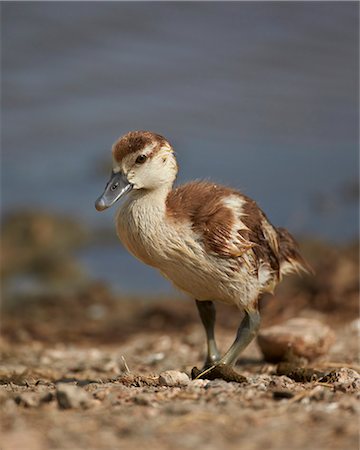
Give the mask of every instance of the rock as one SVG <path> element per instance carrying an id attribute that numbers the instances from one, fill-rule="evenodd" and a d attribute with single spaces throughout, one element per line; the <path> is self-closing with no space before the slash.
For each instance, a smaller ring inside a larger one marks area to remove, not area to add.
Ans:
<path id="1" fill-rule="evenodd" d="M 236 386 L 234 382 L 229 382 L 222 379 L 215 379 L 210 381 L 209 381 L 205 388 L 207 390 L 214 390 L 217 392 L 231 392 L 235 390 L 235 386 Z"/>
<path id="2" fill-rule="evenodd" d="M 144 360 L 144 362 L 145 364 L 154 365 L 159 362 L 163 360 L 165 357 L 165 353 L 163 352 L 159 352 L 157 353 L 151 354 L 147 356 Z"/>
<path id="3" fill-rule="evenodd" d="M 187 415 L 194 412 L 190 405 L 186 405 L 178 402 L 173 402 L 171 403 L 165 407 L 165 413 L 168 415 L 180 416 Z"/>
<path id="4" fill-rule="evenodd" d="M 102 401 L 109 395 L 110 391 L 110 389 L 108 388 L 99 388 L 93 392 L 93 397 L 98 400 Z"/>
<path id="5" fill-rule="evenodd" d="M 36 393 L 32 392 L 23 392 L 15 397 L 15 401 L 18 405 L 26 407 L 35 407 L 39 406 L 40 401 L 39 397 Z"/>
<path id="6" fill-rule="evenodd" d="M 161 373 L 159 377 L 159 384 L 163 386 L 173 387 L 178 386 L 187 386 L 190 381 L 190 380 L 187 374 L 183 372 L 173 370 L 169 370 Z"/>
<path id="7" fill-rule="evenodd" d="M 285 389 L 276 389 L 278 390 L 273 390 L 272 393 L 274 400 L 278 400 L 287 399 L 294 397 L 295 393 L 292 391 Z"/>
<path id="8" fill-rule="evenodd" d="M 335 390 L 340 390 L 346 392 L 356 392 L 360 391 L 360 377 L 359 373 L 352 369 L 348 368 L 341 368 L 339 369 L 333 370 L 323 377 L 319 382 L 329 383 L 333 383 Z"/>
<path id="9" fill-rule="evenodd" d="M 138 405 L 145 406 L 153 406 L 153 403 L 149 396 L 144 393 L 140 393 L 142 394 L 135 395 L 133 399 L 134 403 Z"/>
<path id="10" fill-rule="evenodd" d="M 256 388 L 257 391 L 266 391 L 268 388 L 272 380 L 271 376 L 264 373 L 258 375 L 254 375 L 248 378 L 248 382 L 250 383 L 252 388 Z"/>
<path id="11" fill-rule="evenodd" d="M 54 400 L 54 394 L 51 392 L 45 392 L 40 398 L 40 403 L 48 403 Z"/>
<path id="12" fill-rule="evenodd" d="M 272 362 L 284 360 L 290 351 L 296 356 L 300 357 L 304 357 L 310 360 L 327 353 L 329 349 L 335 340 L 335 336 L 332 330 L 318 320 L 305 318 L 295 318 L 287 321 L 282 324 L 273 326 L 260 331 L 257 340 L 265 359 Z"/>
<path id="13" fill-rule="evenodd" d="M 187 389 L 190 392 L 196 393 L 201 391 L 201 390 L 205 388 L 210 381 L 209 380 L 199 379 L 194 379 L 196 380 L 192 380 L 191 383 L 188 384 Z"/>
<path id="14" fill-rule="evenodd" d="M 303 383 L 310 382 L 318 380 L 325 375 L 325 373 L 316 369 L 308 367 L 300 367 L 295 364 L 286 362 L 282 362 L 278 364 L 276 371 L 277 375 L 284 376 L 288 377 L 296 382 Z"/>
<path id="15" fill-rule="evenodd" d="M 88 408 L 91 404 L 91 398 L 88 393 L 81 388 L 77 386 L 65 383 L 58 383 L 56 391 L 56 396 L 58 403 L 59 407 L 63 409 L 78 408 Z"/>
<path id="16" fill-rule="evenodd" d="M 277 377 L 273 377 L 268 386 L 268 387 L 271 391 L 282 390 L 289 390 L 293 391 L 297 389 L 297 385 L 296 385 L 295 381 L 286 376 L 275 376 Z"/>
<path id="17" fill-rule="evenodd" d="M 41 394 L 38 392 L 22 392 L 17 395 L 14 398 L 15 403 L 19 405 L 27 408 L 31 408 L 38 407 L 42 404 L 47 403 L 53 400 L 54 396 L 52 392 L 46 392 Z"/>

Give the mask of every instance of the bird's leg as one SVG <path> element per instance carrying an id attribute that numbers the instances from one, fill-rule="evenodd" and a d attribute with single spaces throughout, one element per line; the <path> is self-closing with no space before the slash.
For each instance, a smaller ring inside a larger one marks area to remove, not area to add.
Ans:
<path id="1" fill-rule="evenodd" d="M 238 358 L 240 354 L 248 345 L 253 339 L 256 335 L 260 325 L 260 315 L 258 310 L 256 306 L 254 308 L 245 310 L 245 316 L 239 326 L 235 340 L 229 349 L 225 354 L 219 361 L 218 364 L 223 364 L 232 366 L 235 365 Z"/>
<path id="2" fill-rule="evenodd" d="M 213 365 L 200 371 L 195 366 L 192 370 L 192 378 L 195 379 L 200 378 L 211 379 L 221 378 L 226 381 L 233 381 L 241 383 L 246 381 L 246 378 L 239 374 L 232 368 L 235 364 L 240 354 L 256 335 L 260 325 L 260 315 L 255 305 L 251 308 L 245 310 L 245 316 L 239 326 L 235 340 L 224 356 L 219 359 L 213 361 Z"/>
<path id="3" fill-rule="evenodd" d="M 200 317 L 205 329 L 207 340 L 207 357 L 205 363 L 205 368 L 210 367 L 215 364 L 220 360 L 220 355 L 216 343 L 214 333 L 214 328 L 216 316 L 216 312 L 215 307 L 212 301 L 200 301 L 196 300 L 196 304 L 199 312 Z"/>

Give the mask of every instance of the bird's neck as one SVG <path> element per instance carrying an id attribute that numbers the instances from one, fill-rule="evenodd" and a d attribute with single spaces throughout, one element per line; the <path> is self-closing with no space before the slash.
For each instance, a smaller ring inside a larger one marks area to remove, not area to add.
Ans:
<path id="1" fill-rule="evenodd" d="M 147 190 L 145 189 L 133 190 L 130 194 L 127 202 L 129 206 L 137 206 L 148 207 L 149 209 L 158 208 L 165 210 L 166 204 L 166 199 L 169 193 L 172 189 L 172 183 L 170 184 L 164 184 L 160 186 L 155 189 Z"/>
<path id="2" fill-rule="evenodd" d="M 172 232 L 166 220 L 166 198 L 171 189 L 171 186 L 163 186 L 155 190 L 141 191 L 132 191 L 127 200 L 119 209 L 116 220 L 117 233 L 120 239 L 128 250 L 138 258 L 147 264 L 156 266 L 163 257 L 164 247 L 163 243 Z"/>
<path id="3" fill-rule="evenodd" d="M 135 190 L 131 191 L 126 202 L 121 206 L 118 212 L 118 220 L 123 227 L 130 227 L 141 233 L 155 232 L 157 228 L 160 229 L 166 220 L 166 200 L 168 195 L 172 188 L 172 184 L 164 185 L 152 190 Z"/>

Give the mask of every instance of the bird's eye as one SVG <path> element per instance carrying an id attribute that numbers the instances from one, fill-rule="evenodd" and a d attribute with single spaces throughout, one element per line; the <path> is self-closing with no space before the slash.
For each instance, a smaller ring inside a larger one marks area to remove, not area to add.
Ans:
<path id="1" fill-rule="evenodd" d="M 140 164 L 144 163 L 147 157 L 145 156 L 147 155 L 139 155 L 136 159 L 136 163 L 139 164 Z"/>
<path id="2" fill-rule="evenodd" d="M 116 190 L 117 186 L 118 188 L 119 183 L 118 182 L 114 183 L 111 187 L 112 192 L 113 191 Z"/>

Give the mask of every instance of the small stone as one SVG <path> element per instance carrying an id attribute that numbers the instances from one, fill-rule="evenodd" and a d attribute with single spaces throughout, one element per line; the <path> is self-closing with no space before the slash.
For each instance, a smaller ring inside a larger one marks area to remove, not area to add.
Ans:
<path id="1" fill-rule="evenodd" d="M 153 403 L 149 397 L 149 396 L 143 393 L 142 394 L 135 395 L 133 399 L 135 404 L 136 403 L 137 405 L 146 406 L 152 406 Z"/>
<path id="2" fill-rule="evenodd" d="M 326 397 L 327 396 L 332 395 L 328 388 L 324 388 L 323 386 L 317 385 L 319 386 L 315 386 L 311 391 L 309 395 L 309 397 L 311 400 L 320 401 L 324 400 Z"/>
<path id="3" fill-rule="evenodd" d="M 197 379 L 195 380 L 191 380 L 191 381 L 187 386 L 186 388 L 187 392 L 188 392 L 195 395 L 200 395 L 202 391 L 203 392 L 210 381 L 208 380 L 201 379 Z"/>
<path id="4" fill-rule="evenodd" d="M 294 390 L 296 386 L 296 384 L 293 380 L 286 376 L 275 376 L 270 382 L 268 387 L 273 391 L 278 390 Z"/>
<path id="5" fill-rule="evenodd" d="M 157 352 L 159 353 L 150 354 L 144 361 L 146 364 L 153 365 L 161 361 L 165 358 L 165 353 L 163 352 Z"/>
<path id="6" fill-rule="evenodd" d="M 201 378 L 199 378 L 199 379 L 191 381 L 191 386 L 198 388 L 203 388 L 211 382 L 208 380 L 204 380 Z"/>
<path id="7" fill-rule="evenodd" d="M 65 383 L 58 383 L 56 391 L 56 397 L 60 408 L 64 409 L 77 408 L 88 408 L 91 404 L 91 399 L 88 393 L 83 389 L 77 386 Z"/>
<path id="8" fill-rule="evenodd" d="M 273 326 L 260 331 L 257 340 L 265 359 L 272 362 L 284 360 L 290 349 L 295 356 L 304 357 L 310 360 L 327 353 L 329 349 L 335 340 L 335 336 L 333 332 L 329 327 L 317 320 L 305 318 L 295 318 L 287 321 L 282 324 Z"/>
<path id="9" fill-rule="evenodd" d="M 205 388 L 207 390 L 215 390 L 218 392 L 230 392 L 235 390 L 235 383 L 233 382 L 229 382 L 218 378 L 210 381 L 209 382 Z"/>
<path id="10" fill-rule="evenodd" d="M 285 376 L 297 382 L 303 383 L 315 381 L 319 379 L 324 376 L 324 372 L 308 367 L 299 367 L 295 364 L 286 362 L 282 362 L 278 364 L 276 373 L 281 376 Z"/>
<path id="11" fill-rule="evenodd" d="M 51 392 L 46 392 L 41 395 L 40 400 L 41 403 L 48 403 L 54 400 L 54 394 Z"/>
<path id="12" fill-rule="evenodd" d="M 190 380 L 187 374 L 183 372 L 173 370 L 169 370 L 161 373 L 159 377 L 159 384 L 163 386 L 173 387 L 178 386 L 187 386 L 190 381 Z"/>
<path id="13" fill-rule="evenodd" d="M 122 372 L 122 371 L 119 366 L 119 365 L 116 361 L 112 360 L 109 361 L 105 363 L 101 366 L 101 361 L 97 366 L 97 370 L 105 372 L 111 372 L 117 375 L 121 374 Z"/>
<path id="14" fill-rule="evenodd" d="M 349 326 L 351 330 L 356 332 L 359 333 L 360 333 L 360 318 L 358 318 L 354 320 L 350 323 L 350 326 Z"/>
<path id="15" fill-rule="evenodd" d="M 295 394 L 292 391 L 284 389 L 280 389 L 272 391 L 273 397 L 275 400 L 288 399 L 294 397 Z"/>
<path id="16" fill-rule="evenodd" d="M 352 369 L 348 368 L 341 368 L 339 369 L 333 370 L 323 377 L 319 382 L 329 383 L 333 383 L 336 390 L 340 390 L 346 392 L 356 392 L 360 391 L 360 376 L 358 372 Z"/>
<path id="17" fill-rule="evenodd" d="M 33 392 L 25 392 L 16 396 L 14 400 L 18 405 L 26 407 L 35 407 L 39 406 L 40 400 L 38 395 L 37 395 Z"/>
<path id="18" fill-rule="evenodd" d="M 93 397 L 98 400 L 102 401 L 108 396 L 110 391 L 109 388 L 102 388 L 95 390 L 93 393 Z"/>
<path id="19" fill-rule="evenodd" d="M 165 409 L 166 414 L 178 416 L 186 415 L 192 412 L 193 412 L 191 406 L 182 404 L 182 403 L 177 402 L 175 403 L 173 402 L 166 406 Z"/>

